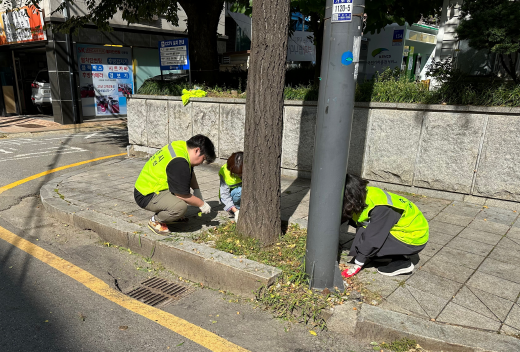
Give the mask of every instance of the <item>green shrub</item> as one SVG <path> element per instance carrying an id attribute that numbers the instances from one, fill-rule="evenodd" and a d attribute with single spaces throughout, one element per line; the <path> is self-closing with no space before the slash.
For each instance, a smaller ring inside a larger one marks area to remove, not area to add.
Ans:
<path id="1" fill-rule="evenodd" d="M 293 87 L 289 86 L 285 87 L 284 92 L 284 100 L 294 100 L 313 101 L 317 101 L 318 97 L 319 89 L 310 85 L 306 86 L 300 85 L 302 86 Z"/>
<path id="2" fill-rule="evenodd" d="M 520 107 L 520 85 L 491 78 L 468 77 L 459 71 L 451 69 L 449 65 L 439 65 L 433 67 L 431 73 L 441 81 L 442 85 L 438 89 L 429 91 L 423 83 L 406 80 L 399 69 L 392 70 L 388 69 L 381 73 L 376 74 L 372 79 L 358 83 L 355 95 L 356 102 L 382 102 L 461 105 L 496 106 Z M 289 100 L 318 101 L 319 88 L 313 86 L 310 79 L 313 68 L 299 68 L 287 70 L 287 77 L 293 77 L 285 83 L 284 99 Z M 240 94 L 246 91 L 247 79 L 247 72 L 220 72 L 219 83 L 216 87 L 201 86 L 200 88 L 215 96 L 225 97 L 231 95 L 231 90 L 235 90 Z M 186 82 L 160 81 L 148 80 L 138 89 L 138 94 L 180 96 L 183 89 L 189 89 L 195 87 Z"/>
<path id="3" fill-rule="evenodd" d="M 376 73 L 372 79 L 358 84 L 356 91 L 356 101 L 361 102 L 385 102 L 408 103 L 417 103 L 423 101 L 429 93 L 425 86 L 418 82 L 411 82 L 401 74 L 400 70 L 396 69 L 394 70 L 388 69 L 381 73 Z"/>
<path id="4" fill-rule="evenodd" d="M 140 88 L 138 89 L 137 94 L 152 95 L 159 95 L 178 96 L 182 95 L 182 90 L 193 88 L 187 83 L 174 83 L 170 81 L 166 81 L 146 80 Z"/>

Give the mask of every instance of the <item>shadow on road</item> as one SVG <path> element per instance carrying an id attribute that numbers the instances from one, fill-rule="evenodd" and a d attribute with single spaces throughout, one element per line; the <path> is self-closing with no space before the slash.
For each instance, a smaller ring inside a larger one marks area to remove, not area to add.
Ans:
<path id="1" fill-rule="evenodd" d="M 43 299 L 35 297 L 35 293 L 31 291 L 29 286 L 19 280 L 16 274 L 18 271 L 11 268 L 17 259 L 9 260 L 5 254 L 2 254 L 2 259 L 0 267 L 0 275 L 1 279 L 0 290 L 0 309 L 2 317 L 0 320 L 0 351 L 59 351 L 66 350 L 67 346 L 62 342 L 68 338 L 63 337 L 57 324 L 48 321 L 52 315 L 45 307 L 45 302 L 41 302 Z M 17 252 L 17 255 L 25 255 L 27 263 L 30 258 L 28 254 Z"/>
<path id="2" fill-rule="evenodd" d="M 27 281 L 27 275 L 30 265 L 34 265 L 35 259 L 30 255 L 24 255 L 20 261 L 20 251 L 14 246 L 9 246 L 0 255 L 0 309 L 1 314 L 0 325 L 0 351 L 57 351 L 67 349 L 61 341 L 74 340 L 74 336 L 63 336 L 59 339 L 60 343 L 56 345 L 58 338 L 62 333 L 52 325 L 44 322 L 48 319 L 48 312 L 41 311 L 44 304 L 37 304 L 38 299 L 34 297 L 35 293 L 30 292 L 30 287 L 36 283 Z M 67 149 L 78 130 L 74 129 L 68 137 L 61 143 L 52 160 L 47 167 L 47 171 L 57 168 L 62 158 L 62 152 Z M 35 244 L 36 237 L 30 229 L 38 227 L 38 217 L 27 216 L 24 226 L 27 230 L 20 230 L 15 234 Z M 108 136 L 91 141 L 95 143 L 114 142 L 118 145 L 126 147 L 128 139 L 126 134 L 115 136 L 110 133 L 112 129 L 100 131 L 101 136 L 103 131 Z M 59 174 L 52 173 L 31 182 L 37 182 L 39 189 Z M 14 261 L 18 262 L 16 271 L 9 269 L 10 263 Z M 81 167 L 92 167 L 100 162 L 94 162 Z M 82 159 L 87 160 L 95 157 L 91 153 Z M 46 170 L 33 170 L 35 174 Z M 39 202 L 34 202 L 35 206 Z M 68 172 L 73 169 L 64 171 Z M 121 132 L 120 128 L 117 132 Z"/>

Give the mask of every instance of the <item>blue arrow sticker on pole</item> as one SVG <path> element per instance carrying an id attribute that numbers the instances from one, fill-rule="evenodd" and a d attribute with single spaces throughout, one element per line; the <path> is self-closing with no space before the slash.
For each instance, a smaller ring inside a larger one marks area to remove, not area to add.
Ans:
<path id="1" fill-rule="evenodd" d="M 353 54 L 351 51 L 347 51 L 342 54 L 341 61 L 342 64 L 347 66 L 351 64 L 352 64 L 353 60 Z"/>

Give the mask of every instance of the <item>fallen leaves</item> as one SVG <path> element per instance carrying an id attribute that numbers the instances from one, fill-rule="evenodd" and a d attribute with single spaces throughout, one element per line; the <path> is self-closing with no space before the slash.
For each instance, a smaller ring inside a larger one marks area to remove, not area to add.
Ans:
<path id="1" fill-rule="evenodd" d="M 317 333 L 315 331 L 311 330 L 310 329 L 309 333 L 314 336 L 317 336 Z"/>

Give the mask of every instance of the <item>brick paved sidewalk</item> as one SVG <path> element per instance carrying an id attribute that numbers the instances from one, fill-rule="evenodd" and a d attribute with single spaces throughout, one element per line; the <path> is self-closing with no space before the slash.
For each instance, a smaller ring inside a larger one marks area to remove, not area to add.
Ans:
<path id="1" fill-rule="evenodd" d="M 520 334 L 520 222 L 517 211 L 412 195 L 404 195 L 417 204 L 430 222 L 430 240 L 424 251 L 413 259 L 417 269 L 409 276 L 388 277 L 377 274 L 374 263 L 363 270 L 358 276 L 370 291 L 380 294 L 383 300 L 371 302 L 381 307 L 429 320 L 513 335 Z M 129 222 L 138 224 L 148 233 L 147 223 L 152 213 L 138 208 L 133 199 L 133 185 L 144 163 L 145 159 L 128 159 L 99 165 L 72 176 L 57 185 L 57 191 L 70 203 Z M 218 204 L 218 167 L 203 165 L 195 169 L 204 199 L 218 212 L 198 217 L 199 208 L 189 207 L 187 215 L 190 219 L 189 224 L 179 224 L 175 236 L 192 236 L 194 232 L 216 225 L 229 219 L 222 206 Z M 282 183 L 282 218 L 306 227 L 310 190 L 310 180 L 283 178 Z M 344 225 L 341 230 L 341 241 L 343 248 L 348 248 L 352 242 L 353 234 Z"/>
<path id="2" fill-rule="evenodd" d="M 34 117 L 14 116 L 8 117 L 0 117 L 0 133 L 10 134 L 13 133 L 38 132 L 75 129 L 117 125 L 125 122 L 120 119 L 98 121 L 94 120 L 85 122 L 81 124 L 76 124 L 62 125 L 53 121 L 50 117 L 42 115 L 41 117 L 36 116 Z"/>

